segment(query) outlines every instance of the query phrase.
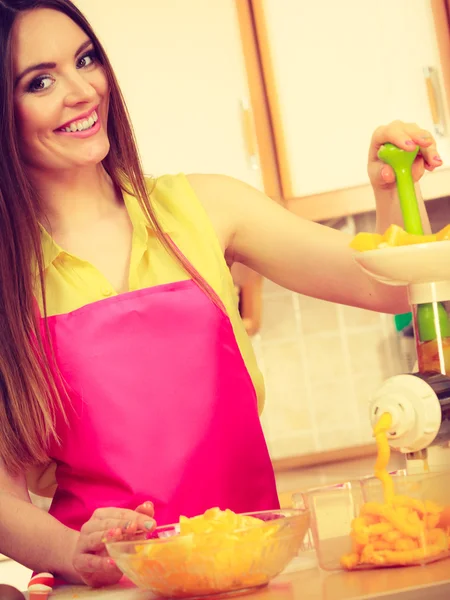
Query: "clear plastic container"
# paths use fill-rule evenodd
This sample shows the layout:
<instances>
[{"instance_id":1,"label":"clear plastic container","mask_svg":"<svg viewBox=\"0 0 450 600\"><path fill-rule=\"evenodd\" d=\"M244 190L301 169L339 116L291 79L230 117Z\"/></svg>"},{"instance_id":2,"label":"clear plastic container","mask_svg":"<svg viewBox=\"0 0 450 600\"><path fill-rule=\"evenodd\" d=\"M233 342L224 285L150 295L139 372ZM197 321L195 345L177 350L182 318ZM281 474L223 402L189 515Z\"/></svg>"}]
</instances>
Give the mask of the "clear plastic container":
<instances>
[{"instance_id":1,"label":"clear plastic container","mask_svg":"<svg viewBox=\"0 0 450 600\"><path fill-rule=\"evenodd\" d=\"M432 302L428 303L416 304L412 306L413 322L416 344L419 372L423 373L430 372L440 373L444 375L450 375L450 302Z\"/></svg>"},{"instance_id":2,"label":"clear plastic container","mask_svg":"<svg viewBox=\"0 0 450 600\"><path fill-rule=\"evenodd\" d=\"M304 507L310 511L311 519L310 526L314 547L316 551L318 563L321 568L330 571L341 569L340 562L341 555L351 552L352 544L349 535L352 521L358 514L364 502L360 480L348 481L340 484L315 488L293 496L293 507L298 508Z\"/></svg>"},{"instance_id":3,"label":"clear plastic container","mask_svg":"<svg viewBox=\"0 0 450 600\"><path fill-rule=\"evenodd\" d=\"M367 502L383 503L383 495L380 481L372 476L348 482L337 485L312 489L293 496L293 507L305 507L311 511L311 530L319 566L326 571L342 570L341 557L353 552L353 543L350 535L353 519L359 516L362 506ZM427 501L437 504L443 508L450 507L450 470L416 475L409 475L404 471L397 471L393 476L396 496L406 496L423 503ZM427 557L432 544L422 536L420 544L426 551L423 558L419 558L410 564L424 564L445 558L449 555L448 549ZM400 564L362 565L356 568L376 568L382 566L404 566ZM433 529L440 529L446 536L447 530L439 525ZM448 525L450 528L450 517Z\"/></svg>"}]
</instances>

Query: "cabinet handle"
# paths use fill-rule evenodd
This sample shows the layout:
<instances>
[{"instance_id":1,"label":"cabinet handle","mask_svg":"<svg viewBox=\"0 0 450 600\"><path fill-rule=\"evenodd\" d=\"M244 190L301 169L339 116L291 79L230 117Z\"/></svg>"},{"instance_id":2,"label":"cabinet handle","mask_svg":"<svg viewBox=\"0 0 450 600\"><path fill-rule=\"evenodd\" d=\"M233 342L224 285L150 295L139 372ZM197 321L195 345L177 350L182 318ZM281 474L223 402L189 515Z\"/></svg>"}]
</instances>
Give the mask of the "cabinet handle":
<instances>
[{"instance_id":1,"label":"cabinet handle","mask_svg":"<svg viewBox=\"0 0 450 600\"><path fill-rule=\"evenodd\" d=\"M241 99L241 106L243 121L244 135L251 169L255 170L259 170L259 164L257 143L255 130L253 116L249 103L247 99Z\"/></svg>"},{"instance_id":2,"label":"cabinet handle","mask_svg":"<svg viewBox=\"0 0 450 600\"><path fill-rule=\"evenodd\" d=\"M424 67L424 74L430 110L436 135L443 136L445 135L445 129L444 112L442 102L442 95L440 89L440 85L437 70L432 67Z\"/></svg>"}]
</instances>

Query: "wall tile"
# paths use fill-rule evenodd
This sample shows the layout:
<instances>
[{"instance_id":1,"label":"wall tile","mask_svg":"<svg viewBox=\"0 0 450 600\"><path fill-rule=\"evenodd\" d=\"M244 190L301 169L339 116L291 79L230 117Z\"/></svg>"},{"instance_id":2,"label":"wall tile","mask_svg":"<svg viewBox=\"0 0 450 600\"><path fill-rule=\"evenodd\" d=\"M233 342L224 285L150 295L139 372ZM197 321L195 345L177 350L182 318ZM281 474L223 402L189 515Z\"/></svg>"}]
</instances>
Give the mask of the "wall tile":
<instances>
[{"instance_id":1,"label":"wall tile","mask_svg":"<svg viewBox=\"0 0 450 600\"><path fill-rule=\"evenodd\" d=\"M341 377L327 383L313 384L312 389L312 400L316 422L321 431L345 426L349 428L357 428L359 424L358 404L354 393L353 388L346 378Z\"/></svg>"},{"instance_id":2,"label":"wall tile","mask_svg":"<svg viewBox=\"0 0 450 600\"><path fill-rule=\"evenodd\" d=\"M333 334L326 334L304 335L303 338L306 349L306 363L308 371L308 375L312 384L327 382L332 382L341 377L346 371L346 366L343 342L342 337L337 333Z\"/></svg>"},{"instance_id":3,"label":"wall tile","mask_svg":"<svg viewBox=\"0 0 450 600\"><path fill-rule=\"evenodd\" d=\"M279 458L370 442L372 438L367 411L367 404L371 391L396 369L392 359L399 352L391 317L349 307L340 306L287 291L275 285L266 284L263 298L263 327L253 342L258 361L266 382L266 407L262 417L262 424L272 458Z\"/></svg>"},{"instance_id":4,"label":"wall tile","mask_svg":"<svg viewBox=\"0 0 450 600\"><path fill-rule=\"evenodd\" d=\"M314 424L309 405L308 399L303 395L294 390L277 397L275 402L269 389L268 394L268 415L270 415L270 434L273 439L295 436L295 435L314 434Z\"/></svg>"},{"instance_id":5,"label":"wall tile","mask_svg":"<svg viewBox=\"0 0 450 600\"><path fill-rule=\"evenodd\" d=\"M278 458L308 454L319 450L316 446L315 438L313 432L300 434L298 433L291 437L285 436L273 439L271 446L272 448L272 455L274 458Z\"/></svg>"},{"instance_id":6,"label":"wall tile","mask_svg":"<svg viewBox=\"0 0 450 600\"><path fill-rule=\"evenodd\" d=\"M348 306L341 306L340 308L345 328L349 331L367 327L380 327L380 315L376 312Z\"/></svg>"},{"instance_id":7,"label":"wall tile","mask_svg":"<svg viewBox=\"0 0 450 600\"><path fill-rule=\"evenodd\" d=\"M269 295L263 297L263 313L262 324L260 332L263 342L286 340L287 339L296 339L299 334L296 316L294 311L293 296L292 292L284 292L286 293Z\"/></svg>"},{"instance_id":8,"label":"wall tile","mask_svg":"<svg viewBox=\"0 0 450 600\"><path fill-rule=\"evenodd\" d=\"M302 362L301 348L298 340L262 345L262 353L265 370L265 380L267 388L281 396L291 389L299 390L305 388L305 379L304 366Z\"/></svg>"},{"instance_id":9,"label":"wall tile","mask_svg":"<svg viewBox=\"0 0 450 600\"><path fill-rule=\"evenodd\" d=\"M361 444L361 438L359 429L355 427L342 427L338 428L336 425L336 428L324 429L321 431L320 442L320 451L327 451L354 446Z\"/></svg>"},{"instance_id":10,"label":"wall tile","mask_svg":"<svg viewBox=\"0 0 450 600\"><path fill-rule=\"evenodd\" d=\"M383 334L380 330L374 329L366 332L354 333L349 333L348 338L348 345L350 356L351 369L354 374L365 372L372 372L381 373L386 376L386 372L389 366L386 362L385 346Z\"/></svg>"},{"instance_id":11,"label":"wall tile","mask_svg":"<svg viewBox=\"0 0 450 600\"><path fill-rule=\"evenodd\" d=\"M320 333L329 332L333 333L337 332L339 328L338 309L337 305L326 301L314 299L307 299L311 302L299 302L301 317L301 322L302 334L306 335Z\"/></svg>"}]
</instances>

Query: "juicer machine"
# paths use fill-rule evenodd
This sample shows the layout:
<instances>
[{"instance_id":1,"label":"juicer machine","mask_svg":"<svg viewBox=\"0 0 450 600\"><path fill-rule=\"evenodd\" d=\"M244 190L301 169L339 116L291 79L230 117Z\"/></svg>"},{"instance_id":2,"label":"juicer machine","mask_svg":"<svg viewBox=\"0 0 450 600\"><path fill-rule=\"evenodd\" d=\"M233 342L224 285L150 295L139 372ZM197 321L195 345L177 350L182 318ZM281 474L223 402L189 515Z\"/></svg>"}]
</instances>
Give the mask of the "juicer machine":
<instances>
[{"instance_id":1,"label":"juicer machine","mask_svg":"<svg viewBox=\"0 0 450 600\"><path fill-rule=\"evenodd\" d=\"M417 369L414 373L396 375L386 380L374 394L370 402L370 419L373 426L383 413L389 413L392 418L392 427L389 436L390 447L406 455L406 468L409 473L441 470L450 467L450 241L434 242L394 247L386 247L356 254L356 259L363 270L376 280L392 286L407 286L412 313L417 359Z\"/></svg>"}]
</instances>

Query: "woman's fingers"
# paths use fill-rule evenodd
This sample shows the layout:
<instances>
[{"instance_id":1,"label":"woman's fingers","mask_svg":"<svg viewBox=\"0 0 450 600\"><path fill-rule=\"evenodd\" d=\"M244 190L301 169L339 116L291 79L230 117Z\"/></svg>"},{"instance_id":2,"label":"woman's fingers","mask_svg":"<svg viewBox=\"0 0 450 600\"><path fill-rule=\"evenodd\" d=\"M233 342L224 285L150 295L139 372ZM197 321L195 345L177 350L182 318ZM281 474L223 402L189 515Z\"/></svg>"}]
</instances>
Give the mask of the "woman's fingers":
<instances>
[{"instance_id":1,"label":"woman's fingers","mask_svg":"<svg viewBox=\"0 0 450 600\"><path fill-rule=\"evenodd\" d=\"M437 151L435 140L430 132L421 128L416 123L405 123L398 120L388 125L379 127L373 134L369 152L368 173L373 187L388 187L395 183L395 175L393 169L378 158L378 152L382 145L389 142L407 151L419 146L419 153L412 167L413 178L417 182L423 175L425 170L432 171L441 165L442 161Z\"/></svg>"},{"instance_id":2,"label":"woman's fingers","mask_svg":"<svg viewBox=\"0 0 450 600\"><path fill-rule=\"evenodd\" d=\"M108 557L96 555L97 554L79 553L74 559L73 563L76 570L82 573L96 573L107 574L112 576L116 573L120 575L120 571L115 564L113 560Z\"/></svg>"},{"instance_id":3,"label":"woman's fingers","mask_svg":"<svg viewBox=\"0 0 450 600\"><path fill-rule=\"evenodd\" d=\"M80 532L83 536L98 532L103 532L103 536L113 530L119 529L125 532L131 528L144 531L151 531L156 525L152 516L153 512L148 506L145 512L141 512L129 510L115 509L100 509L96 511L91 519L83 525Z\"/></svg>"},{"instance_id":4,"label":"woman's fingers","mask_svg":"<svg viewBox=\"0 0 450 600\"><path fill-rule=\"evenodd\" d=\"M136 508L136 512L138 512L146 515L150 517L154 517L154 506L152 502L151 501L147 501L140 505Z\"/></svg>"}]
</instances>

